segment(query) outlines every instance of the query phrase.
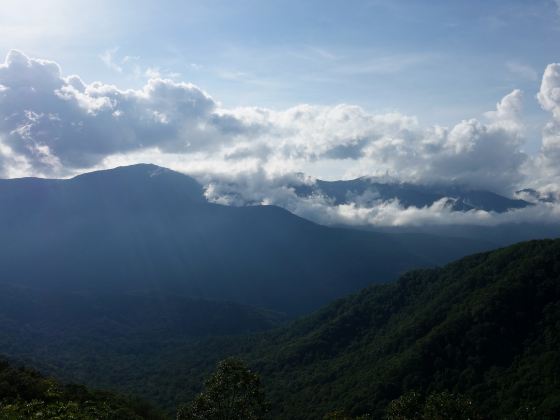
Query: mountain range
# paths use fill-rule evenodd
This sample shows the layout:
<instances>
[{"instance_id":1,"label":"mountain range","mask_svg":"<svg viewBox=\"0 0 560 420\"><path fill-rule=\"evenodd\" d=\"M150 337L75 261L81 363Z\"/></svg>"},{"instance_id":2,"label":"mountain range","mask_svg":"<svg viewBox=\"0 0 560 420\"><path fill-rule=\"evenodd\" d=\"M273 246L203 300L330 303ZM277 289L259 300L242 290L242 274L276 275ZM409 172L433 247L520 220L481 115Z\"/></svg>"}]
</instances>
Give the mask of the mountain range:
<instances>
[{"instance_id":1,"label":"mountain range","mask_svg":"<svg viewBox=\"0 0 560 420\"><path fill-rule=\"evenodd\" d=\"M293 314L303 313L374 282L390 281L407 269L443 263L471 252L492 248L491 243L480 239L464 239L418 235L398 235L321 226L296 216L283 209L273 206L230 207L206 202L201 185L188 176L152 165L135 165L81 175L71 179L57 180L33 178L0 180L0 278L5 282L41 289L81 293L173 293L200 299L215 299L260 306L271 310Z\"/></svg>"},{"instance_id":2,"label":"mountain range","mask_svg":"<svg viewBox=\"0 0 560 420\"><path fill-rule=\"evenodd\" d=\"M134 165L62 179L23 178L0 181L0 353L31 365L65 382L73 381L147 398L171 415L179 404L192 398L218 360L234 355L246 360L261 375L271 403L273 418L319 418L333 412L382 418L390 402L413 391L424 394L447 392L466 397L482 414L491 418L557 418L560 413L559 357L560 240L530 241L494 251L474 254L442 267L451 260L524 236L554 236L554 230L538 230L535 226L459 227L442 232L402 230L374 231L323 226L301 218L275 206L230 207L207 202L202 186L189 176L152 165ZM108 395L108 403L126 410L144 410L136 404ZM62 399L82 401L73 391ZM15 371L2 365L7 375L11 378Z\"/></svg>"},{"instance_id":3,"label":"mountain range","mask_svg":"<svg viewBox=\"0 0 560 420\"><path fill-rule=\"evenodd\" d=\"M299 196L306 197L315 194L323 195L333 201L335 205L357 203L371 206L380 202L396 200L405 208L414 207L418 208L429 207L442 199L453 211L485 210L483 211L502 213L514 209L523 208L534 205L530 202L520 199L506 197L491 191L475 189L459 185L428 185L391 181L381 181L366 176L352 180L330 181L316 180L309 184L295 185L291 186Z\"/></svg>"}]
</instances>

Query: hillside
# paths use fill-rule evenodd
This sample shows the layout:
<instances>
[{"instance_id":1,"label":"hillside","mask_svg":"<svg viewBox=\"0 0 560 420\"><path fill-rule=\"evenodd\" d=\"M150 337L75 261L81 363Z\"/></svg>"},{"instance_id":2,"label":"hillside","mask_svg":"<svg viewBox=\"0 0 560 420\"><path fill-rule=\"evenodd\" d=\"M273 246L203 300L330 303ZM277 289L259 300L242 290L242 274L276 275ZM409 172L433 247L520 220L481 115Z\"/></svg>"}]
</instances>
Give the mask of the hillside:
<instances>
[{"instance_id":1,"label":"hillside","mask_svg":"<svg viewBox=\"0 0 560 420\"><path fill-rule=\"evenodd\" d=\"M355 416L367 413L382 419L389 402L410 391L425 393L450 392L463 395L473 401L478 411L491 419L519 418L554 419L560 415L560 250L560 239L527 242L492 252L470 256L439 269L417 270L408 273L392 284L374 285L357 294L334 302L314 314L275 331L256 335L216 338L167 346L158 360L158 373L148 377L177 402L190 400L201 384L203 376L213 369L217 360L234 355L246 360L261 376L271 403L273 418L313 419L338 410ZM179 386L162 381L172 371ZM166 400L155 398L163 405Z\"/></svg>"},{"instance_id":2,"label":"hillside","mask_svg":"<svg viewBox=\"0 0 560 420\"><path fill-rule=\"evenodd\" d=\"M73 337L103 335L107 338L142 336L195 337L212 335L239 334L267 330L277 326L285 320L284 315L236 303L217 301L209 301L179 296L135 294L109 295L91 295L65 292L52 292L0 283L0 329L6 337L10 332L10 325L14 331L23 325L28 333L34 332L41 335Z\"/></svg>"},{"instance_id":3,"label":"hillside","mask_svg":"<svg viewBox=\"0 0 560 420\"><path fill-rule=\"evenodd\" d=\"M183 346L211 336L248 334L271 329L285 322L285 316L269 311L235 303L157 294L94 295L55 291L46 291L0 283L0 354L30 365L66 381L84 383L98 388L111 389L142 396L148 399L168 402L164 405L173 411L176 397L161 382L177 385L182 380L172 372L165 372L159 377L160 364L165 362L167 352L177 345Z\"/></svg>"},{"instance_id":4,"label":"hillside","mask_svg":"<svg viewBox=\"0 0 560 420\"><path fill-rule=\"evenodd\" d=\"M342 410L352 415L371 413L377 418L383 415L389 402L412 390L427 393L446 391L464 395L475 403L478 410L492 418L516 418L519 410L533 412L535 419L557 418L560 410L560 239L527 242L492 252L470 256L441 268L411 271L392 284L374 285L354 295L336 301L313 314L284 327L264 333L203 337L189 336L158 329L132 330L133 334L112 336L110 332L119 330L87 328L82 334L41 334L38 325L3 322L2 349L12 356L20 356L49 373L69 380L137 395L150 400L172 413L179 404L192 398L218 360L234 355L244 358L261 375L275 418L320 418L329 411Z\"/></svg>"},{"instance_id":5,"label":"hillside","mask_svg":"<svg viewBox=\"0 0 560 420\"><path fill-rule=\"evenodd\" d=\"M65 419L88 420L106 419L119 420L163 419L163 416L143 401L124 397L105 391L92 390L82 385L62 384L51 378L46 377L35 371L24 367L11 364L7 360L0 359L0 418L14 420L34 418L49 419Z\"/></svg>"},{"instance_id":6,"label":"hillside","mask_svg":"<svg viewBox=\"0 0 560 420\"><path fill-rule=\"evenodd\" d=\"M376 418L382 417L389 402L412 390L428 393L445 391L463 395L475 402L477 410L492 419L515 418L554 419L560 414L560 246L560 239L527 242L492 252L470 256L441 268L411 271L392 284L371 286L359 293L336 301L313 314L284 327L260 334L236 335L188 340L176 338L166 339L164 335L132 340L75 340L70 337L48 338L28 355L50 372L69 379L140 395L157 403L172 414L180 402L189 401L200 388L204 376L213 370L218 360L234 355L246 360L262 377L271 404L273 418L315 419L335 410L342 410L351 415L370 413ZM533 417L521 416L523 410L533 413Z\"/></svg>"},{"instance_id":7,"label":"hillside","mask_svg":"<svg viewBox=\"0 0 560 420\"><path fill-rule=\"evenodd\" d=\"M537 418L557 418L560 413L560 256L560 240L528 242L493 252L471 256L440 269L414 271L406 274L393 284L373 286L351 297L337 301L318 312L265 339L259 339L257 349L245 354L266 381L278 418L317 418L334 409L342 409L352 414L371 413L380 417L389 401L411 390L429 392L445 390L468 395L489 418L512 418L518 409L533 407Z\"/></svg>"},{"instance_id":8,"label":"hillside","mask_svg":"<svg viewBox=\"0 0 560 420\"><path fill-rule=\"evenodd\" d=\"M330 228L315 224L274 206L229 207L208 203L199 184L188 176L152 165L135 165L86 174L67 180L52 180L31 178L0 180L0 277L4 282L51 291L103 294L140 293L177 294L202 299L223 300L259 306L293 315L308 312L334 299L357 290L371 283L391 280L407 269L434 265L491 246L484 242L418 235L415 243L399 235Z\"/></svg>"}]
</instances>

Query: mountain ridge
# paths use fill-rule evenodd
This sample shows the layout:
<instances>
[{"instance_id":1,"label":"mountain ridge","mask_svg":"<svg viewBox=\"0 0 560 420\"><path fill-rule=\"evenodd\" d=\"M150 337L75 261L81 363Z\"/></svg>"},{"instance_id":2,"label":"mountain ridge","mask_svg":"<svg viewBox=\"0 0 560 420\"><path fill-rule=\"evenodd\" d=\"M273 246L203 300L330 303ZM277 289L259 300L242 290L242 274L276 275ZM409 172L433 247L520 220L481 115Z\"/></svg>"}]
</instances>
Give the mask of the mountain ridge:
<instances>
[{"instance_id":1,"label":"mountain ridge","mask_svg":"<svg viewBox=\"0 0 560 420\"><path fill-rule=\"evenodd\" d=\"M152 165L136 165L86 174L66 180L40 180L36 179L4 180L0 183L0 228L3 232L0 242L0 276L10 282L18 282L35 287L57 288L61 290L118 292L150 290L179 293L204 299L218 299L265 307L280 312L302 313L374 281L389 281L402 271L415 266L428 266L456 255L462 247L448 252L442 244L443 253L424 256L421 248L411 250L391 235L320 226L276 206L228 207L207 202L200 185L191 177ZM465 248L485 246L472 241Z\"/></svg>"},{"instance_id":2,"label":"mountain ridge","mask_svg":"<svg viewBox=\"0 0 560 420\"><path fill-rule=\"evenodd\" d=\"M363 205L372 205L379 201L384 202L396 200L405 208L414 207L419 208L428 207L441 200L446 200L445 204L455 211L483 210L503 213L513 209L519 209L534 205L524 200L506 197L491 191L483 190L460 185L448 184L418 184L391 180L383 182L375 178L361 177L350 180L328 181L317 179L312 184L292 186L299 196L305 197L314 194L322 194L329 198L337 205L358 202Z\"/></svg>"}]
</instances>

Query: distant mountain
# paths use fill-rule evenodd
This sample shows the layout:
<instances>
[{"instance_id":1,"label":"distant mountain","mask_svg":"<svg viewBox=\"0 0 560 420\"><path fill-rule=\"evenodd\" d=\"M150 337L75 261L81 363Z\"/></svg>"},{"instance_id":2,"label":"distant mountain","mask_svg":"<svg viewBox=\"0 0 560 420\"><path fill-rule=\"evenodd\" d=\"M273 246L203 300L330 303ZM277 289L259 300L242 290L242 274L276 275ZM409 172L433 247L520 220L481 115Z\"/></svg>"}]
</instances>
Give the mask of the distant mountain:
<instances>
[{"instance_id":1,"label":"distant mountain","mask_svg":"<svg viewBox=\"0 0 560 420\"><path fill-rule=\"evenodd\" d=\"M233 335L267 330L276 327L285 321L284 315L235 303L203 300L173 295L153 294L124 294L112 295L75 293L60 291L41 290L0 283L0 332L6 336L19 331L22 338L21 327L24 326L28 336L43 337L63 336L75 339L86 336L107 339L164 336L168 339L178 337L182 339L203 337L215 335ZM30 341L28 345L35 345Z\"/></svg>"},{"instance_id":2,"label":"distant mountain","mask_svg":"<svg viewBox=\"0 0 560 420\"><path fill-rule=\"evenodd\" d=\"M31 178L0 180L0 278L5 282L52 291L105 294L114 293L151 293L168 295L174 293L202 299L216 299L260 306L292 314L302 313L373 282L388 281L407 269L441 263L473 251L490 248L492 244L479 240L460 240L419 235L411 242L407 236L323 227L274 206L228 207L206 202L200 185L188 176L152 165L135 165L86 174L67 180L52 180Z\"/></svg>"},{"instance_id":3,"label":"distant mountain","mask_svg":"<svg viewBox=\"0 0 560 420\"><path fill-rule=\"evenodd\" d=\"M471 189L466 187L451 185L425 185L395 182L381 182L371 178L363 177L358 179L339 181L330 181L316 180L313 184L292 186L297 194L305 197L314 194L320 194L332 199L335 204L359 203L363 205L372 205L376 203L397 200L404 208L413 207L420 208L430 206L443 198L453 211L483 210L502 213L512 209L517 209L532 206L530 202L523 200L505 197L490 191Z\"/></svg>"},{"instance_id":4,"label":"distant mountain","mask_svg":"<svg viewBox=\"0 0 560 420\"><path fill-rule=\"evenodd\" d=\"M494 226L460 224L442 225L396 226L383 227L371 226L364 226L362 229L396 235L420 235L420 237L427 234L434 236L439 236L445 238L462 238L462 240L468 239L477 242L483 238L493 245L487 249L502 247L514 244L518 242L539 239L552 239L560 237L560 222L554 223L545 221L541 222L536 220L532 222L515 222L499 224Z\"/></svg>"}]
</instances>

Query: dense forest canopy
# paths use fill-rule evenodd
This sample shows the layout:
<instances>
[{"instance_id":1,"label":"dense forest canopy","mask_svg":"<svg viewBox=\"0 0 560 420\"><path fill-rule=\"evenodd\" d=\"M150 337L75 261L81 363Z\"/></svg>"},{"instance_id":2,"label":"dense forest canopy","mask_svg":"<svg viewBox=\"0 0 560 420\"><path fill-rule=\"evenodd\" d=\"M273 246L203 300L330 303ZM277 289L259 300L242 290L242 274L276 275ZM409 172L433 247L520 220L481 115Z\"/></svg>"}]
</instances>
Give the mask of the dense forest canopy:
<instances>
[{"instance_id":1,"label":"dense forest canopy","mask_svg":"<svg viewBox=\"0 0 560 420\"><path fill-rule=\"evenodd\" d=\"M133 335L122 339L105 337L93 328L78 339L62 336L39 339L37 348L25 351L24 347L36 339L31 330L18 343L15 335L3 336L3 349L11 349L12 355L25 354L28 360L57 376L141 396L156 403L172 415L178 406L190 402L200 391L205 378L213 371L218 361L234 355L246 361L252 370L260 375L272 418L318 418L336 412L355 417L369 415L379 418L386 415L390 403L415 391L429 408L428 401L471 401L477 411L490 418L514 418L528 412L535 418L557 418L560 409L560 239L528 242L491 252L470 256L441 268L411 271L394 283L371 286L356 294L336 301L313 314L267 332L191 338L163 334Z\"/></svg>"}]
</instances>

